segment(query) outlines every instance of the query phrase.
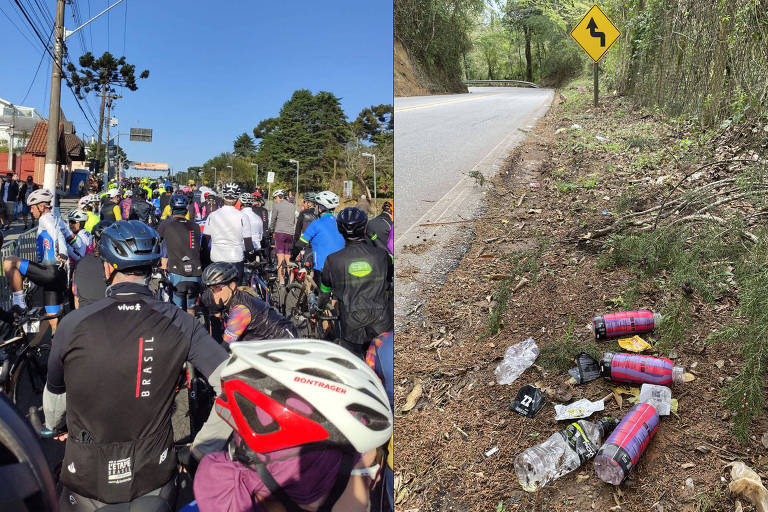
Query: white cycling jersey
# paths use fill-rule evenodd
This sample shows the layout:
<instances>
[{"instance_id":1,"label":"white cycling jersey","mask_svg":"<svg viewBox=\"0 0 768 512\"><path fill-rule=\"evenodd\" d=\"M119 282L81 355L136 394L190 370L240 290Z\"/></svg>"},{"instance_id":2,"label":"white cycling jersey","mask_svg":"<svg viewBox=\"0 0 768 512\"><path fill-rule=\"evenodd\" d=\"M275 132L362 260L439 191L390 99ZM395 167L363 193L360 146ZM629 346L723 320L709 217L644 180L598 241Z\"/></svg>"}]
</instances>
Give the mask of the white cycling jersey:
<instances>
[{"instance_id":1,"label":"white cycling jersey","mask_svg":"<svg viewBox=\"0 0 768 512\"><path fill-rule=\"evenodd\" d=\"M263 223L261 218L249 207L246 208L243 208L242 212L249 221L251 230L251 235L253 243L255 249L261 249L260 243L263 235Z\"/></svg>"},{"instance_id":2,"label":"white cycling jersey","mask_svg":"<svg viewBox=\"0 0 768 512\"><path fill-rule=\"evenodd\" d=\"M244 260L244 238L251 238L251 231L250 222L244 213L229 205L224 205L209 215L205 223L204 234L211 237L211 261L216 262L223 262L238 263Z\"/></svg>"},{"instance_id":3,"label":"white cycling jersey","mask_svg":"<svg viewBox=\"0 0 768 512\"><path fill-rule=\"evenodd\" d=\"M80 238L73 234L64 220L59 217L55 217L52 213L48 212L41 216L38 221L37 238L37 254L38 262L44 264L57 264L56 254L66 259L67 256L74 261L77 261L85 255L85 246Z\"/></svg>"}]
</instances>

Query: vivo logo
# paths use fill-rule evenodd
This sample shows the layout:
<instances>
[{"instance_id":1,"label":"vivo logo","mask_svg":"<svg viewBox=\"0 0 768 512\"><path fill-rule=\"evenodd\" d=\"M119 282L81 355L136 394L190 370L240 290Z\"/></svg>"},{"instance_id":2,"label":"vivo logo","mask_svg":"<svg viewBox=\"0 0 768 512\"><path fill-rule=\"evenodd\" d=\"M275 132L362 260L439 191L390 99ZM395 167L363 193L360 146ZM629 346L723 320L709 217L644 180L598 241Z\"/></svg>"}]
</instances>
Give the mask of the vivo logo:
<instances>
[{"instance_id":1,"label":"vivo logo","mask_svg":"<svg viewBox=\"0 0 768 512\"><path fill-rule=\"evenodd\" d=\"M138 303L134 305L122 304L118 305L118 310L123 311L140 311L142 306Z\"/></svg>"}]
</instances>

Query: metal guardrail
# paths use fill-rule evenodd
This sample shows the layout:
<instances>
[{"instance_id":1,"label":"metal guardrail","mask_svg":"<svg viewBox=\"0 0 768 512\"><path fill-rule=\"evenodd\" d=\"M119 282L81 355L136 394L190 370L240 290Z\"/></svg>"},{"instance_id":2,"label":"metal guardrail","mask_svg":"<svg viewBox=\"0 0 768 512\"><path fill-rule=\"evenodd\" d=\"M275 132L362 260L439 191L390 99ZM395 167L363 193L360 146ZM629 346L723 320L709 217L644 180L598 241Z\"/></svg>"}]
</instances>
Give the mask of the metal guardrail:
<instances>
[{"instance_id":1,"label":"metal guardrail","mask_svg":"<svg viewBox=\"0 0 768 512\"><path fill-rule=\"evenodd\" d=\"M530 82L515 80L466 80L462 82L466 85L490 85L513 84L519 84L530 87L536 88L540 88L540 86L534 83Z\"/></svg>"},{"instance_id":2,"label":"metal guardrail","mask_svg":"<svg viewBox=\"0 0 768 512\"><path fill-rule=\"evenodd\" d=\"M19 235L17 239L5 242L0 250L3 259L9 256L16 256L36 262L37 254L36 238L37 236L37 228L33 228ZM7 310L11 308L12 302L10 289L1 264L0 267L0 308Z\"/></svg>"}]
</instances>

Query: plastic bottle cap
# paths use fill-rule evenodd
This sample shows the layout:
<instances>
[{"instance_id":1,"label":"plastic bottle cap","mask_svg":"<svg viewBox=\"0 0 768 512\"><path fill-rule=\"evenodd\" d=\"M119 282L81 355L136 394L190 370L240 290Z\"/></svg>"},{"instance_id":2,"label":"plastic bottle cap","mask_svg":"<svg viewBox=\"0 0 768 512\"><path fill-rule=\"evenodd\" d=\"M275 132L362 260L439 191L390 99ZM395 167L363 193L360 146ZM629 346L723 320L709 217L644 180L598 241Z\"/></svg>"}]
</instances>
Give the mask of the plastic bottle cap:
<instances>
[{"instance_id":1,"label":"plastic bottle cap","mask_svg":"<svg viewBox=\"0 0 768 512\"><path fill-rule=\"evenodd\" d=\"M654 324L654 328L656 328L660 327L663 323L663 318L661 314L659 313L653 313Z\"/></svg>"}]
</instances>

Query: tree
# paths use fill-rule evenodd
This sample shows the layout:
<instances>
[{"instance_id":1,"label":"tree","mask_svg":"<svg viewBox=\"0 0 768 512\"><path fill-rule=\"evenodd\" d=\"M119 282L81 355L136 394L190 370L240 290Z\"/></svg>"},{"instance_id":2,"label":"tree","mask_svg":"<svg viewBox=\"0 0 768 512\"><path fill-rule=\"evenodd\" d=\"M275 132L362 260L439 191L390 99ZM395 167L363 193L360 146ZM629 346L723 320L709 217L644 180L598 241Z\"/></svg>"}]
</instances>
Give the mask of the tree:
<instances>
[{"instance_id":1,"label":"tree","mask_svg":"<svg viewBox=\"0 0 768 512\"><path fill-rule=\"evenodd\" d=\"M252 138L245 132L238 136L235 140L233 144L234 154L242 158L250 157L255 151L256 147Z\"/></svg>"},{"instance_id":2,"label":"tree","mask_svg":"<svg viewBox=\"0 0 768 512\"><path fill-rule=\"evenodd\" d=\"M537 21L535 18L543 14L541 9L527 3L519 3L511 0L508 4L504 17L504 21L511 27L522 31L525 43L526 72L525 79L531 83L533 80L531 41L535 25Z\"/></svg>"},{"instance_id":3,"label":"tree","mask_svg":"<svg viewBox=\"0 0 768 512\"><path fill-rule=\"evenodd\" d=\"M313 188L322 183L336 160L340 160L343 152L343 146L351 135L351 131L345 115L340 105L340 100L330 92L321 91L314 95L310 90L302 89L294 92L290 100L284 103L277 118L271 118L261 121L254 129L254 137L260 140L256 160L262 169L274 169L277 174L282 176L282 182L291 183L290 175L295 172L295 167L287 161L294 159L300 161L300 184Z\"/></svg>"},{"instance_id":4,"label":"tree","mask_svg":"<svg viewBox=\"0 0 768 512\"><path fill-rule=\"evenodd\" d=\"M105 52L99 59L95 59L92 53L88 52L79 58L80 70L71 63L67 64L67 82L70 87L74 87L75 94L81 99L85 99L86 95L92 91L101 96L101 100L96 157L97 161L101 161L102 132L104 123L104 116L105 102L108 95L112 94L117 86L124 87L131 91L135 91L139 88L136 83L135 65L127 63L124 55L117 60L110 52ZM149 71L145 70L140 73L138 78L145 79L149 77Z\"/></svg>"},{"instance_id":5,"label":"tree","mask_svg":"<svg viewBox=\"0 0 768 512\"><path fill-rule=\"evenodd\" d=\"M393 137L394 126L393 107L391 104L381 104L363 109L358 115L354 122L351 123L351 129L358 139L364 140L374 143Z\"/></svg>"}]
</instances>

